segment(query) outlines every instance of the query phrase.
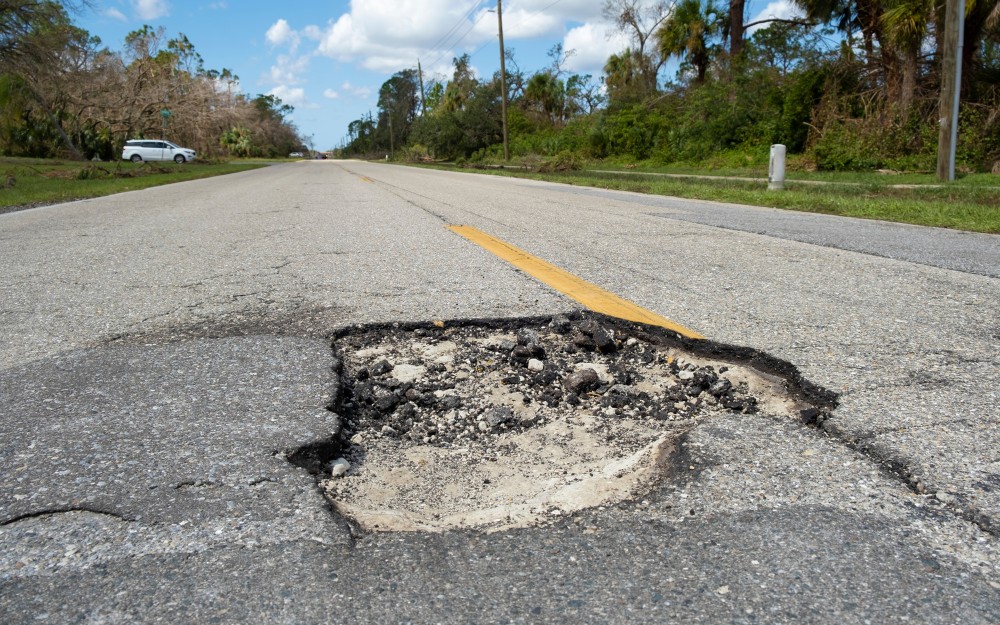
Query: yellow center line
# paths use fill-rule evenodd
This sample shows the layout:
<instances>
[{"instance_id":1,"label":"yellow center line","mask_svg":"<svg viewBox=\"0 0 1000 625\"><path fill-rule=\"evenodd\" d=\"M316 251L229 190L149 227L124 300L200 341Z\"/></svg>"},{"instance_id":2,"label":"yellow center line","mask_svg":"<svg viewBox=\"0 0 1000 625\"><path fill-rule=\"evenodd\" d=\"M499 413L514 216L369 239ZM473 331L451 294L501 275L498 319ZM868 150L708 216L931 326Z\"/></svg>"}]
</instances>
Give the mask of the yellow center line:
<instances>
[{"instance_id":1,"label":"yellow center line","mask_svg":"<svg viewBox=\"0 0 1000 625\"><path fill-rule=\"evenodd\" d=\"M364 182L371 183L375 182L372 179L366 176L359 176L359 178Z\"/></svg>"},{"instance_id":2,"label":"yellow center line","mask_svg":"<svg viewBox=\"0 0 1000 625\"><path fill-rule=\"evenodd\" d=\"M451 225L449 229L487 250L543 283L555 289L593 311L617 318L663 327L690 339L704 339L702 335L694 331L620 297L543 260L471 226Z\"/></svg>"}]
</instances>

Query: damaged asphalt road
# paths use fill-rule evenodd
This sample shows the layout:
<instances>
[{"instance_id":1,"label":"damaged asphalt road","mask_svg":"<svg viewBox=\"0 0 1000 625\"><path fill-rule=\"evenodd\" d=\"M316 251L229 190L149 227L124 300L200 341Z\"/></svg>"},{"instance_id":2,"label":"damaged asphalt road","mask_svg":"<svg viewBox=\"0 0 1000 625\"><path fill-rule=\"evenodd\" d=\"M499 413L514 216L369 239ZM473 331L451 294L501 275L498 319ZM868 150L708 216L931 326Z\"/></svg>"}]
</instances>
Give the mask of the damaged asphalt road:
<instances>
[{"instance_id":1,"label":"damaged asphalt road","mask_svg":"<svg viewBox=\"0 0 1000 625\"><path fill-rule=\"evenodd\" d=\"M564 193L562 187L353 163L304 163L0 216L0 251L5 267L0 302L0 623L347 622L809 622L991 623L1000 620L1000 446L997 430L1000 283L993 277L935 268L933 258L907 262L681 221L627 194ZM369 474L365 501L422 502L411 494L466 465L468 477L498 485L520 435L547 436L555 456L589 437L606 437L596 448L642 449L629 420L670 429L670 452L633 465L652 471L625 495L578 508L550 505L517 527L371 528L338 508L350 495L340 487ZM647 349L643 337L605 321L616 355L599 348L594 328L574 334L559 319L582 323L573 303L445 230L446 222L472 224L710 337L708 352L687 356ZM811 388L814 402L783 412L737 404L703 413L689 407L726 403L732 356L713 347L729 344L772 376ZM418 346L350 360L371 328L386 328ZM472 389L458 406L442 386L451 374L469 380L478 375L496 390L489 405ZM501 325L472 352L462 353L464 318ZM332 454L347 454L352 468L338 479L328 473ZM384 449L402 452L382 473L375 471ZM377 406L383 413L350 412L345 401ZM302 466L303 449L317 453L313 474ZM543 427L577 421L581 430L543 431ZM614 464L598 456L587 472ZM472 488L447 491L456 502Z\"/></svg>"}]
</instances>

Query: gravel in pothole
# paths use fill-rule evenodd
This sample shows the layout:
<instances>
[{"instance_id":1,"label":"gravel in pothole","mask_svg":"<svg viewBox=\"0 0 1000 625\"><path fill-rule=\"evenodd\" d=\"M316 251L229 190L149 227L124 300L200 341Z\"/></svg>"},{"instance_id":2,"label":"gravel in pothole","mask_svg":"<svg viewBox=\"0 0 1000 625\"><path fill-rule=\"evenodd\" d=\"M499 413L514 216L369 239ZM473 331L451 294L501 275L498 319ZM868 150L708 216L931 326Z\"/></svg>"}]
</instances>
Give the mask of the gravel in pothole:
<instances>
[{"instance_id":1,"label":"gravel in pothole","mask_svg":"<svg viewBox=\"0 0 1000 625\"><path fill-rule=\"evenodd\" d=\"M636 497L658 479L675 440L698 421L721 413L746 414L761 410L789 414L801 408L800 402L784 395L781 382L737 365L705 361L651 340L645 332L628 332L627 327L586 316L509 327L470 324L409 329L379 328L343 335L334 345L343 363L344 393L339 410L344 421L343 454L329 466L331 477L321 483L337 509L368 530L438 530L450 527L503 528L524 525L576 510Z\"/></svg>"}]
</instances>

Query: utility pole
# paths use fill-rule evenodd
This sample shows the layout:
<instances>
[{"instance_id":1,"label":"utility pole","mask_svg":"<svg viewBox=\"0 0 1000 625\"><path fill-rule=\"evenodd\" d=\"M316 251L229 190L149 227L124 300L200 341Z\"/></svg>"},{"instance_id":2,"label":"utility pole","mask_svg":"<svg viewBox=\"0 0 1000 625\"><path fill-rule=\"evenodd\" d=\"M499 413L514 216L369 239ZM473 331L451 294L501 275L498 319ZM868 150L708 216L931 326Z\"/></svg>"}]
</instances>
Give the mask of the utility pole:
<instances>
[{"instance_id":1,"label":"utility pole","mask_svg":"<svg viewBox=\"0 0 1000 625\"><path fill-rule=\"evenodd\" d=\"M420 84L421 98L422 116L426 116L427 113L426 108L426 102L425 97L424 84L421 64L418 58L418 75Z\"/></svg>"},{"instance_id":2,"label":"utility pole","mask_svg":"<svg viewBox=\"0 0 1000 625\"><path fill-rule=\"evenodd\" d=\"M963 43L966 0L947 0L945 30L942 44L941 89L939 99L940 123L937 168L937 178L942 181L955 181L955 164L961 85L962 65L962 51Z\"/></svg>"},{"instance_id":3,"label":"utility pole","mask_svg":"<svg viewBox=\"0 0 1000 625\"><path fill-rule=\"evenodd\" d=\"M500 62L501 84L502 110L502 123L503 137L504 159L506 163L509 159L508 130L507 123L507 94L505 64L505 54L503 36L502 11L502 0L497 0L498 27L499 31Z\"/></svg>"}]
</instances>

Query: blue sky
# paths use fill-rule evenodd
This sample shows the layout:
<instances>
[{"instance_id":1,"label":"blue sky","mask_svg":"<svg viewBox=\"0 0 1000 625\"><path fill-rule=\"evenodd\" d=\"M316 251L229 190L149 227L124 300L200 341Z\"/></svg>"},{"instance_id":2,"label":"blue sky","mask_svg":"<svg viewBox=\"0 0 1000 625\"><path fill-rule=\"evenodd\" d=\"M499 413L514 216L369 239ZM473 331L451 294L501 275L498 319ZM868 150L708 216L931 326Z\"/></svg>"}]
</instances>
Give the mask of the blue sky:
<instances>
[{"instance_id":1,"label":"blue sky","mask_svg":"<svg viewBox=\"0 0 1000 625\"><path fill-rule=\"evenodd\" d=\"M447 79L453 57L468 52L479 75L491 75L498 67L497 23L494 0L287 0L95 0L76 17L76 21L110 48L119 50L127 33L146 24L165 27L167 38L185 33L210 69L228 68L240 77L240 86L246 94L272 93L296 108L292 118L304 136L311 136L316 149L329 149L340 143L349 122L376 108L378 87L394 72L415 66L420 59L426 78ZM603 0L505 0L503 7L505 46L513 50L520 69L531 72L550 64L546 52L557 42L574 51L566 66L571 71L599 76L606 57L627 45L601 17ZM747 13L754 19L760 14L783 16L789 13L787 0L775 0L769 4L758 0Z\"/></svg>"}]
</instances>

